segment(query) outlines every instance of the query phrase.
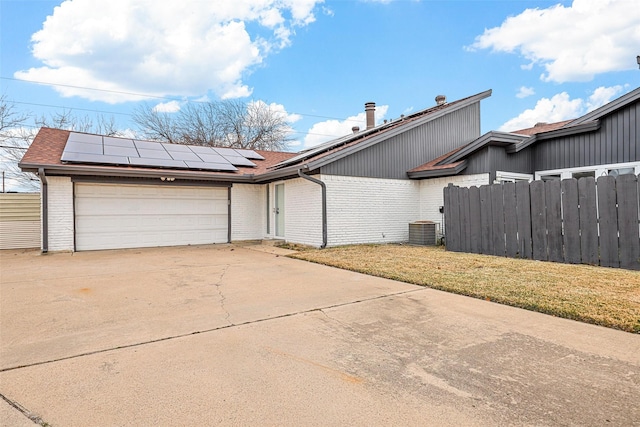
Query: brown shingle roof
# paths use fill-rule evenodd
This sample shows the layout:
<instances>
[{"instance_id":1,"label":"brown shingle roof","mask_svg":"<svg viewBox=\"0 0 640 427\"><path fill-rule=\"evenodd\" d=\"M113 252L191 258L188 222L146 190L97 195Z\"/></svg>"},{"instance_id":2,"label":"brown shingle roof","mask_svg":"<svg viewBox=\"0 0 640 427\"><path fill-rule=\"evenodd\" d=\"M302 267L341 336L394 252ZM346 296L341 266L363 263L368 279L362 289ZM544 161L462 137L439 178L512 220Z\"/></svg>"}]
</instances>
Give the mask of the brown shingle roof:
<instances>
[{"instance_id":1,"label":"brown shingle roof","mask_svg":"<svg viewBox=\"0 0 640 427\"><path fill-rule=\"evenodd\" d=\"M538 123L535 125L533 127L510 132L508 133L512 133L530 136L540 133L556 130L564 126L574 120L575 119L569 120L559 122L551 123Z\"/></svg>"},{"instance_id":2,"label":"brown shingle roof","mask_svg":"<svg viewBox=\"0 0 640 427\"><path fill-rule=\"evenodd\" d=\"M41 128L31 145L23 157L20 163L22 165L32 167L62 166L67 165L71 169L77 164L66 164L60 160L71 131L48 128ZM248 174L259 175L267 172L267 168L296 155L295 153L254 150L265 158L265 160L252 160L256 165L256 167L239 167L237 172L190 171L184 170L180 170L181 173L186 173L214 175L243 175ZM99 168L106 173L110 171L125 169L133 171L149 171L153 170L164 171L168 169L134 167L128 166L110 166L90 165Z\"/></svg>"}]
</instances>

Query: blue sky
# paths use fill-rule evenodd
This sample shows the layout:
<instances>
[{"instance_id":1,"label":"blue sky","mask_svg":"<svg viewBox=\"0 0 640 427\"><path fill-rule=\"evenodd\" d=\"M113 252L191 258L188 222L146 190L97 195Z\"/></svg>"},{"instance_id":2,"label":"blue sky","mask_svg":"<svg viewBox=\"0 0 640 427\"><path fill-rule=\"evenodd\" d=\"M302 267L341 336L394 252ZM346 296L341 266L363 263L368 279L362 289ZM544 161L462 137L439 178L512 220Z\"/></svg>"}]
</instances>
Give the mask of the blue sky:
<instances>
[{"instance_id":1,"label":"blue sky","mask_svg":"<svg viewBox=\"0 0 640 427\"><path fill-rule=\"evenodd\" d=\"M166 111L176 111L188 102L234 98L267 102L291 119L293 152L350 132L352 125L364 126L364 102L373 101L378 105L377 120L390 119L435 105L434 97L442 93L451 101L492 88L494 94L482 103L482 132L498 129L511 130L577 117L639 86L640 74L635 56L640 54L640 10L636 0L510 1L346 0L190 0L163 2L148 0L73 0L63 1L0 0L0 91L20 109L45 115L67 108L84 117L96 111L113 116L120 129L136 129L129 114L143 101Z\"/></svg>"}]
</instances>

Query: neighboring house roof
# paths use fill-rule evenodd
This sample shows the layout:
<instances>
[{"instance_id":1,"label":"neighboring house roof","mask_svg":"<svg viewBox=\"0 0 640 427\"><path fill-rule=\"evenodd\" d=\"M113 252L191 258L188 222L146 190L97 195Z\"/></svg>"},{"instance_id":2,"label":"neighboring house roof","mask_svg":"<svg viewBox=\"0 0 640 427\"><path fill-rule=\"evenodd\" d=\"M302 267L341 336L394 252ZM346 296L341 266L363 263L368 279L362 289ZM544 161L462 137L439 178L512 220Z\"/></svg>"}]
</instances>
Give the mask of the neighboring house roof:
<instances>
[{"instance_id":1,"label":"neighboring house roof","mask_svg":"<svg viewBox=\"0 0 640 427\"><path fill-rule=\"evenodd\" d=\"M596 131L600 128L600 119L640 99L640 87L625 95L579 118L552 123L537 123L534 127L508 132L490 131L464 146L407 172L410 178L426 178L459 174L466 166L465 159L486 146L503 146L508 154L516 153L540 141L566 136Z\"/></svg>"},{"instance_id":2,"label":"neighboring house roof","mask_svg":"<svg viewBox=\"0 0 640 427\"><path fill-rule=\"evenodd\" d=\"M510 131L509 133L522 135L526 135L530 136L539 133L546 132L558 129L564 126L573 120L566 120L562 121L553 123L547 123L543 122L537 123L532 127L515 131Z\"/></svg>"},{"instance_id":3,"label":"neighboring house roof","mask_svg":"<svg viewBox=\"0 0 640 427\"><path fill-rule=\"evenodd\" d=\"M254 150L259 154L263 156L265 160L255 160L256 167L238 167L236 172L223 172L180 169L172 169L126 166L66 163L60 160L71 131L48 128L42 128L23 157L19 165L24 171L37 172L39 168L44 168L48 173L57 174L97 175L114 176L157 176L169 174L173 176L185 179L235 181L250 181L254 176L264 174L269 167L296 155L293 153Z\"/></svg>"}]
</instances>

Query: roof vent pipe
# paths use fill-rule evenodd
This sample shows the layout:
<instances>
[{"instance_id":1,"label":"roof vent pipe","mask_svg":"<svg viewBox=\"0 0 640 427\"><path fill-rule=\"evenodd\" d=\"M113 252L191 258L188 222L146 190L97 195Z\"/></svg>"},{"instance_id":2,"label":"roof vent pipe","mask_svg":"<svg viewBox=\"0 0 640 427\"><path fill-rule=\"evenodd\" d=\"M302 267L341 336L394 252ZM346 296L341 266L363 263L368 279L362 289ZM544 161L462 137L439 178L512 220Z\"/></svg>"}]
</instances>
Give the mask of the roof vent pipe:
<instances>
[{"instance_id":1,"label":"roof vent pipe","mask_svg":"<svg viewBox=\"0 0 640 427\"><path fill-rule=\"evenodd\" d=\"M366 124L366 129L370 129L374 127L375 127L375 103L373 102L367 102L366 104L365 102Z\"/></svg>"},{"instance_id":2,"label":"roof vent pipe","mask_svg":"<svg viewBox=\"0 0 640 427\"><path fill-rule=\"evenodd\" d=\"M358 133L360 129L359 126L353 126L352 128L352 132L355 134L357 134Z\"/></svg>"},{"instance_id":3,"label":"roof vent pipe","mask_svg":"<svg viewBox=\"0 0 640 427\"><path fill-rule=\"evenodd\" d=\"M438 105L442 105L446 103L446 96L444 95L437 95L435 98L436 104Z\"/></svg>"}]
</instances>

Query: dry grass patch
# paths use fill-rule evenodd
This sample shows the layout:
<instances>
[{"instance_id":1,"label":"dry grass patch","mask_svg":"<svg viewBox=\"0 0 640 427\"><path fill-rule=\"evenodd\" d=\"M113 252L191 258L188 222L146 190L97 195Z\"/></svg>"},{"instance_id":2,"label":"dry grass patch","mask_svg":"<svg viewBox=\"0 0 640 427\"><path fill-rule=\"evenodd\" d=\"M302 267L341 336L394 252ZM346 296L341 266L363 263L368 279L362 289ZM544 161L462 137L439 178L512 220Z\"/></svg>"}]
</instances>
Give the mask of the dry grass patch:
<instances>
[{"instance_id":1,"label":"dry grass patch","mask_svg":"<svg viewBox=\"0 0 640 427\"><path fill-rule=\"evenodd\" d=\"M292 257L376 276L392 279L497 302L562 317L636 333L640 333L640 272L582 265L572 265L471 254L448 252L441 248L394 245L357 245L319 250L309 250L292 255Z\"/></svg>"}]
</instances>

